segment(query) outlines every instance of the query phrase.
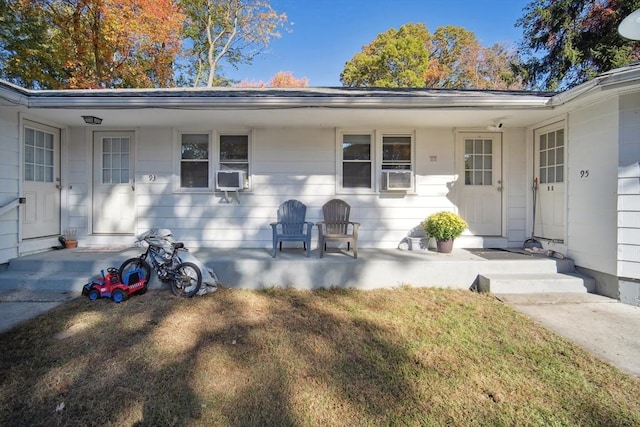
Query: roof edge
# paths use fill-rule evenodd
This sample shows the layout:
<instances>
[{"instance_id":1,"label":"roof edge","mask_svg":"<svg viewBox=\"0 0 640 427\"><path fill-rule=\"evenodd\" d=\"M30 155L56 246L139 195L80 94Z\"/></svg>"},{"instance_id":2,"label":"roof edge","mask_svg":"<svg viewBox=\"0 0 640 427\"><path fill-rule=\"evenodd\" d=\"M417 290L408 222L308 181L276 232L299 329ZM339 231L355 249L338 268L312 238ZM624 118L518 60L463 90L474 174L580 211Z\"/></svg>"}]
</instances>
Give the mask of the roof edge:
<instances>
[{"instance_id":1,"label":"roof edge","mask_svg":"<svg viewBox=\"0 0 640 427\"><path fill-rule=\"evenodd\" d=\"M597 76L593 79L565 91L559 93L553 96L550 101L552 106L555 107L563 105L573 101L581 97L597 91L605 90L628 85L633 82L640 85L640 62L608 71Z\"/></svg>"}]
</instances>

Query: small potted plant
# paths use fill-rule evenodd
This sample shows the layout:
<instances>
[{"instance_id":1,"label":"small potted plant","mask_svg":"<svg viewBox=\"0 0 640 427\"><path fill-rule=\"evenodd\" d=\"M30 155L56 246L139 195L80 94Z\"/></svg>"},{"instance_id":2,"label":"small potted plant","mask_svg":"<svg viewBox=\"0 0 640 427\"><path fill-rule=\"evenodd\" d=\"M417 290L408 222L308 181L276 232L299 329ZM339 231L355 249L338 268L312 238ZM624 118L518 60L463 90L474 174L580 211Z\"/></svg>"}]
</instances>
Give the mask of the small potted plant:
<instances>
[{"instance_id":1,"label":"small potted plant","mask_svg":"<svg viewBox=\"0 0 640 427\"><path fill-rule=\"evenodd\" d=\"M430 215L422 224L425 232L428 236L436 239L438 252L449 253L453 250L453 241L462 234L464 230L468 227L467 223L458 215L452 212L444 211Z\"/></svg>"},{"instance_id":2,"label":"small potted plant","mask_svg":"<svg viewBox=\"0 0 640 427\"><path fill-rule=\"evenodd\" d=\"M65 230L61 239L61 240L66 248L75 248L78 246L77 237L77 230L74 228L69 228Z\"/></svg>"}]
</instances>

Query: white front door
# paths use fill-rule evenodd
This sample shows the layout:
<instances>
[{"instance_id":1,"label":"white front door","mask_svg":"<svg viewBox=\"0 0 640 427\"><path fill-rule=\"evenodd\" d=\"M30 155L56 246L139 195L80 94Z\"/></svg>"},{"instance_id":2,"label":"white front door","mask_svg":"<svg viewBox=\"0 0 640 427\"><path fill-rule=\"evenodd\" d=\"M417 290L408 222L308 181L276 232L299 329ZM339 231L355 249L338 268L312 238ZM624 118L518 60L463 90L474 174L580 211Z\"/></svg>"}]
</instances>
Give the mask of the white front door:
<instances>
[{"instance_id":1,"label":"white front door","mask_svg":"<svg viewBox=\"0 0 640 427\"><path fill-rule=\"evenodd\" d=\"M460 133L457 138L458 168L458 199L459 213L468 224L468 232L473 235L490 236L500 236L502 232L502 162L501 148L502 142L501 134L491 133Z\"/></svg>"},{"instance_id":2,"label":"white front door","mask_svg":"<svg viewBox=\"0 0 640 427\"><path fill-rule=\"evenodd\" d=\"M539 238L552 240L560 243L564 242L565 230L565 205L565 134L563 124L537 129L535 133L535 168L534 172L537 179L537 188L534 236Z\"/></svg>"},{"instance_id":3,"label":"white front door","mask_svg":"<svg viewBox=\"0 0 640 427\"><path fill-rule=\"evenodd\" d=\"M135 230L135 199L134 195L135 187L133 164L134 164L133 154L134 132L94 132L94 156L93 169L94 173L93 186L93 207L92 226L94 234L133 234Z\"/></svg>"},{"instance_id":4,"label":"white front door","mask_svg":"<svg viewBox=\"0 0 640 427\"><path fill-rule=\"evenodd\" d=\"M61 209L60 182L60 130L31 122L25 121L23 128L24 147L23 164L23 195L27 201L22 209L22 239L60 235L60 213Z\"/></svg>"}]
</instances>

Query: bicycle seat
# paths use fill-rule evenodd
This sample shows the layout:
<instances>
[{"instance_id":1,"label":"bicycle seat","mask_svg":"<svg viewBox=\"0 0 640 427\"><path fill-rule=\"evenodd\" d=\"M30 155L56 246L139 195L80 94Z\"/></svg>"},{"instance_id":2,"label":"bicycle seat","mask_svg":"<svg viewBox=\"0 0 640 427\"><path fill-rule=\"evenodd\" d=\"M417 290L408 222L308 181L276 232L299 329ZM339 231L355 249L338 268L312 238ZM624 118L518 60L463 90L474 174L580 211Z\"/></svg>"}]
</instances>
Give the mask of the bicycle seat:
<instances>
[{"instance_id":1,"label":"bicycle seat","mask_svg":"<svg viewBox=\"0 0 640 427\"><path fill-rule=\"evenodd\" d=\"M180 249L184 248L184 243L182 242L178 242L174 244L174 248L176 249Z\"/></svg>"}]
</instances>

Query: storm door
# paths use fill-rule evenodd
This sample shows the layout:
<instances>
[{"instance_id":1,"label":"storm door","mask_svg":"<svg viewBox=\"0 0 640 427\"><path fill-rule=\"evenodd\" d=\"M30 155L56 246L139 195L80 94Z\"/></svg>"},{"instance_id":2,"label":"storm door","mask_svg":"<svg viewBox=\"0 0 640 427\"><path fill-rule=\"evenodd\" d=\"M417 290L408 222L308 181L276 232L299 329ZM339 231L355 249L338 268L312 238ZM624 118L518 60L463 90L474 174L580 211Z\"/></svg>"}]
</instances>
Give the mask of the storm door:
<instances>
[{"instance_id":1,"label":"storm door","mask_svg":"<svg viewBox=\"0 0 640 427\"><path fill-rule=\"evenodd\" d=\"M133 234L135 230L136 207L134 194L135 186L133 165L134 161L133 157L134 132L94 132L93 189L93 205L92 226L94 234Z\"/></svg>"},{"instance_id":2,"label":"storm door","mask_svg":"<svg viewBox=\"0 0 640 427\"><path fill-rule=\"evenodd\" d=\"M22 193L26 200L24 207L20 209L22 217L22 238L26 239L59 235L60 229L61 196L60 191L60 130L31 122L26 121L23 130L23 184Z\"/></svg>"},{"instance_id":3,"label":"storm door","mask_svg":"<svg viewBox=\"0 0 640 427\"><path fill-rule=\"evenodd\" d=\"M491 236L500 236L502 232L502 164L501 135L492 133L474 134L463 134L458 135L457 141L458 165L458 199L459 213L469 225L469 232L474 235Z\"/></svg>"},{"instance_id":4,"label":"storm door","mask_svg":"<svg viewBox=\"0 0 640 427\"><path fill-rule=\"evenodd\" d=\"M537 179L536 210L536 219L534 232L536 237L564 243L566 217L565 184L565 132L561 124L537 130L535 134L535 168L534 172Z\"/></svg>"}]
</instances>

